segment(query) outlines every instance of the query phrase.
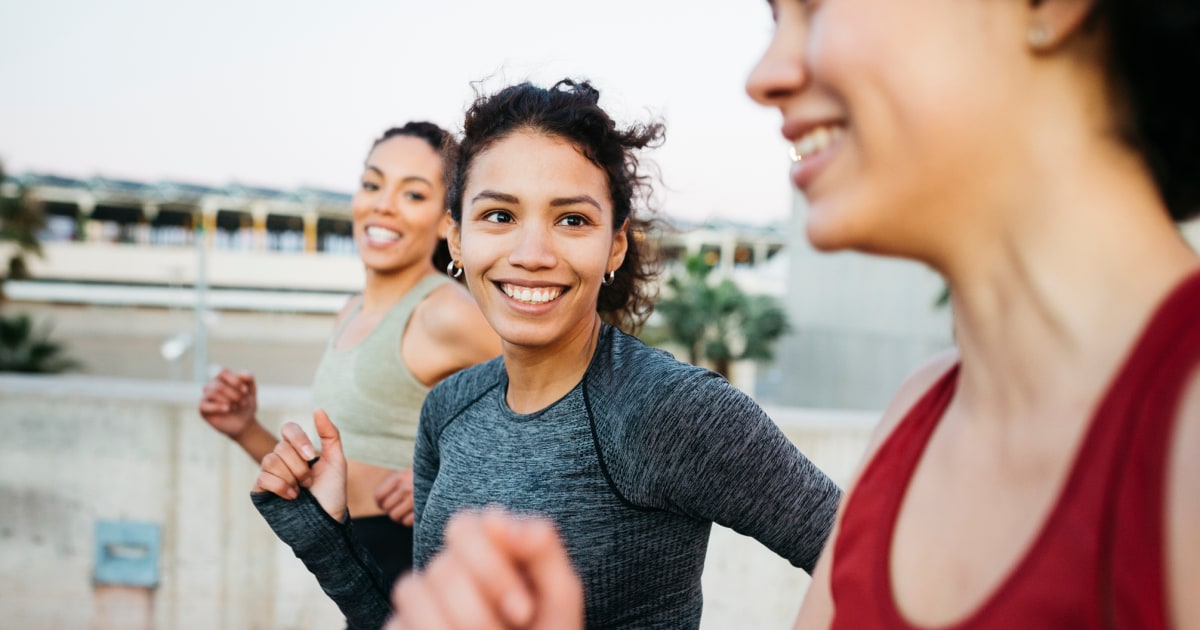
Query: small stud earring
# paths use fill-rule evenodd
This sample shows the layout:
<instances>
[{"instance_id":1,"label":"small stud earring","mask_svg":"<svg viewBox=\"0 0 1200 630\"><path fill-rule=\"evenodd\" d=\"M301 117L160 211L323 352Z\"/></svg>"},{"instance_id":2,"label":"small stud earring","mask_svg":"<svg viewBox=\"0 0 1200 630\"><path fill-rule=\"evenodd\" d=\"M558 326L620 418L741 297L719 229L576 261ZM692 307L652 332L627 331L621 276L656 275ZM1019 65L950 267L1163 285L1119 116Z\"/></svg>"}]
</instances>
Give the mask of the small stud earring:
<instances>
[{"instance_id":1,"label":"small stud earring","mask_svg":"<svg viewBox=\"0 0 1200 630\"><path fill-rule=\"evenodd\" d=\"M1041 49L1048 45L1051 41L1053 34L1050 28L1042 24L1038 23L1031 26L1027 32L1027 41L1030 46L1036 49Z\"/></svg>"}]
</instances>

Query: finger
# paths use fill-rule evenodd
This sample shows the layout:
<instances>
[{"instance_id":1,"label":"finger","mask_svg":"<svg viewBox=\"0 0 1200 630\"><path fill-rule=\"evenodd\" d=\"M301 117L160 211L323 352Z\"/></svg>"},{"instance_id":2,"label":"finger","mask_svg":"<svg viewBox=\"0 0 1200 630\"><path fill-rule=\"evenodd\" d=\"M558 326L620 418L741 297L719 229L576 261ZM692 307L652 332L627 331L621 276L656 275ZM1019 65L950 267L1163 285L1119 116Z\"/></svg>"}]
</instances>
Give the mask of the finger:
<instances>
[{"instance_id":1,"label":"finger","mask_svg":"<svg viewBox=\"0 0 1200 630\"><path fill-rule=\"evenodd\" d=\"M489 580L485 577L481 578L469 567L464 565L460 553L441 553L431 561L424 571L425 582L431 595L439 600L441 610L455 628L502 629L504 625L501 618L503 614L484 584Z\"/></svg>"},{"instance_id":2,"label":"finger","mask_svg":"<svg viewBox=\"0 0 1200 630\"><path fill-rule=\"evenodd\" d=\"M404 504L398 504L393 506L387 510L389 519L397 523L409 525L406 521L411 522L413 513L413 506L411 500Z\"/></svg>"},{"instance_id":3,"label":"finger","mask_svg":"<svg viewBox=\"0 0 1200 630\"><path fill-rule=\"evenodd\" d=\"M385 478L376 488L374 492L374 498L377 504L383 509L387 509L385 502L389 496L393 494L398 488L400 482L399 473L392 473Z\"/></svg>"},{"instance_id":4,"label":"finger","mask_svg":"<svg viewBox=\"0 0 1200 630\"><path fill-rule=\"evenodd\" d=\"M313 446L311 441L302 429L296 423L288 422L283 425L280 430L282 441L290 445L300 456L306 462L311 461L317 457L317 453Z\"/></svg>"},{"instance_id":5,"label":"finger","mask_svg":"<svg viewBox=\"0 0 1200 630\"><path fill-rule=\"evenodd\" d=\"M243 371L241 374L241 381L245 389L246 394L250 396L256 396L256 380L251 373Z\"/></svg>"},{"instance_id":6,"label":"finger","mask_svg":"<svg viewBox=\"0 0 1200 630\"><path fill-rule=\"evenodd\" d=\"M201 414L215 414L226 413L230 410L228 404L219 402L215 402L207 400L202 400L199 405L198 408Z\"/></svg>"},{"instance_id":7,"label":"finger","mask_svg":"<svg viewBox=\"0 0 1200 630\"><path fill-rule=\"evenodd\" d=\"M403 487L395 487L379 504L383 510L388 511L402 504L406 498L411 498L411 490Z\"/></svg>"},{"instance_id":8,"label":"finger","mask_svg":"<svg viewBox=\"0 0 1200 630\"><path fill-rule=\"evenodd\" d=\"M415 520L415 510L410 510L410 511L398 521L403 525L410 528L414 526Z\"/></svg>"},{"instance_id":9,"label":"finger","mask_svg":"<svg viewBox=\"0 0 1200 630\"><path fill-rule=\"evenodd\" d=\"M240 397L236 390L221 382L214 381L206 385L202 390L204 398L210 398L214 399L219 398L223 400L232 400Z\"/></svg>"},{"instance_id":10,"label":"finger","mask_svg":"<svg viewBox=\"0 0 1200 630\"><path fill-rule=\"evenodd\" d=\"M488 509L482 517L482 528L488 538L498 542L519 564L522 575L528 580L527 588L532 587L536 604L531 628L582 628L583 612L582 585L571 564L569 556L552 522L540 517L517 517L499 510Z\"/></svg>"},{"instance_id":11,"label":"finger","mask_svg":"<svg viewBox=\"0 0 1200 630\"><path fill-rule=\"evenodd\" d=\"M322 444L322 453L334 462L340 462L344 460L340 439L340 432L323 410L318 409L314 411L314 426Z\"/></svg>"},{"instance_id":12,"label":"finger","mask_svg":"<svg viewBox=\"0 0 1200 630\"><path fill-rule=\"evenodd\" d=\"M262 467L256 482L256 487L273 493L284 498L293 499L298 496L298 485L286 466L282 464L274 453L269 453L262 459Z\"/></svg>"},{"instance_id":13,"label":"finger","mask_svg":"<svg viewBox=\"0 0 1200 630\"><path fill-rule=\"evenodd\" d=\"M227 369L223 369L218 374L214 381L219 382L239 392L244 392L244 387L241 376Z\"/></svg>"},{"instance_id":14,"label":"finger","mask_svg":"<svg viewBox=\"0 0 1200 630\"><path fill-rule=\"evenodd\" d=\"M524 627L533 616L535 603L534 594L521 574L520 560L511 554L506 530L499 536L490 536L485 532L483 515L475 512L460 512L451 518L446 527L444 553L454 554L464 566L472 572L484 593L510 625Z\"/></svg>"},{"instance_id":15,"label":"finger","mask_svg":"<svg viewBox=\"0 0 1200 630\"><path fill-rule=\"evenodd\" d=\"M509 532L512 537L513 548L524 561L524 574L533 586L537 603L532 628L583 628L583 597L582 584L572 565L568 554L553 524L543 519L523 518L509 524Z\"/></svg>"},{"instance_id":16,"label":"finger","mask_svg":"<svg viewBox=\"0 0 1200 630\"><path fill-rule=\"evenodd\" d=\"M263 471L256 480L255 486L252 492L269 492L287 500L295 500L298 496L298 491L292 486L285 481L267 472Z\"/></svg>"},{"instance_id":17,"label":"finger","mask_svg":"<svg viewBox=\"0 0 1200 630\"><path fill-rule=\"evenodd\" d=\"M402 628L422 629L451 628L440 608L440 604L433 596L421 573L410 573L399 581L393 591L392 598L395 615L395 621Z\"/></svg>"},{"instance_id":18,"label":"finger","mask_svg":"<svg viewBox=\"0 0 1200 630\"><path fill-rule=\"evenodd\" d=\"M277 442L272 452L283 462L300 485L306 487L310 487L312 483L312 477L311 470L307 462L288 441L281 440Z\"/></svg>"}]
</instances>

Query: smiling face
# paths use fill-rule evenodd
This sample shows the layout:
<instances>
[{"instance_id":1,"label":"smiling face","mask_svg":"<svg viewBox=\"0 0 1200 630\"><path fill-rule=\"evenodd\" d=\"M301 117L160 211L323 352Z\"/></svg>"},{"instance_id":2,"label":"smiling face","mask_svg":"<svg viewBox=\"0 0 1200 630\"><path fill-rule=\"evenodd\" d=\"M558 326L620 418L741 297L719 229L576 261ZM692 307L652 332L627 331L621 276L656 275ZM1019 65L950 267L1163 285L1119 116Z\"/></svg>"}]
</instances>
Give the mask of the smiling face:
<instances>
[{"instance_id":1,"label":"smiling face","mask_svg":"<svg viewBox=\"0 0 1200 630\"><path fill-rule=\"evenodd\" d=\"M621 266L626 247L625 231L615 226L605 173L565 140L528 131L516 131L479 154L470 164L464 189L461 224L451 229L450 249L464 269L467 283L489 323L506 343L526 347L548 347L591 331L597 320L597 300L604 274Z\"/></svg>"},{"instance_id":2,"label":"smiling face","mask_svg":"<svg viewBox=\"0 0 1200 630\"><path fill-rule=\"evenodd\" d=\"M872 252L924 257L941 240L963 228L981 199L993 199L1009 165L1028 161L1019 142L1014 142L1012 123L1028 105L1024 102L1026 3L968 0L774 0L776 30L771 43L747 81L747 92L759 103L779 109L783 116L782 134L793 146L792 182L809 200L808 235L819 249L853 248Z\"/></svg>"},{"instance_id":3,"label":"smiling face","mask_svg":"<svg viewBox=\"0 0 1200 630\"><path fill-rule=\"evenodd\" d=\"M421 265L431 266L430 260L439 239L445 230L445 190L442 175L442 157L422 138L401 135L392 137L377 144L367 158L359 188L352 200L354 235L361 259L369 272L387 274L395 273Z\"/></svg>"}]
</instances>

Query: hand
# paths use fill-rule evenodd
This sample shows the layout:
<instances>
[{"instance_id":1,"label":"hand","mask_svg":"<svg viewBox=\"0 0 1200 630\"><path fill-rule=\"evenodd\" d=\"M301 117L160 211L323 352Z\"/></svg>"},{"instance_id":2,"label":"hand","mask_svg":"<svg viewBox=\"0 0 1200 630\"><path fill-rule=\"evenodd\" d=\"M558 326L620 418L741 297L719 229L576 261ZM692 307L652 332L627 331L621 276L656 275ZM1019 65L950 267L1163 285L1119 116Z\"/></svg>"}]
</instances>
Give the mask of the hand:
<instances>
[{"instance_id":1,"label":"hand","mask_svg":"<svg viewBox=\"0 0 1200 630\"><path fill-rule=\"evenodd\" d=\"M413 471L411 467L390 474L375 490L374 497L376 502L388 515L391 520L409 527L413 525L414 520L413 485Z\"/></svg>"},{"instance_id":2,"label":"hand","mask_svg":"<svg viewBox=\"0 0 1200 630\"><path fill-rule=\"evenodd\" d=\"M484 628L490 629L573 630L583 628L583 590L553 524L542 518L518 517L497 509L481 512L461 512L452 518L446 527L444 548L428 564L424 570L407 575L394 588L392 598L395 611L385 630Z\"/></svg>"},{"instance_id":3,"label":"hand","mask_svg":"<svg viewBox=\"0 0 1200 630\"><path fill-rule=\"evenodd\" d=\"M314 425L321 442L322 450L319 458L309 438L296 423L286 423L281 429L281 439L272 451L263 458L260 472L252 492L270 492L288 500L297 498L301 487L307 488L329 515L339 522L346 513L347 497L346 481L347 477L347 464L342 451L339 431L322 409L314 411Z\"/></svg>"},{"instance_id":4,"label":"hand","mask_svg":"<svg viewBox=\"0 0 1200 630\"><path fill-rule=\"evenodd\" d=\"M214 428L232 439L236 440L255 420L257 407L256 396L256 381L250 373L237 373L223 368L220 373L204 386L202 398L198 407L201 416Z\"/></svg>"}]
</instances>

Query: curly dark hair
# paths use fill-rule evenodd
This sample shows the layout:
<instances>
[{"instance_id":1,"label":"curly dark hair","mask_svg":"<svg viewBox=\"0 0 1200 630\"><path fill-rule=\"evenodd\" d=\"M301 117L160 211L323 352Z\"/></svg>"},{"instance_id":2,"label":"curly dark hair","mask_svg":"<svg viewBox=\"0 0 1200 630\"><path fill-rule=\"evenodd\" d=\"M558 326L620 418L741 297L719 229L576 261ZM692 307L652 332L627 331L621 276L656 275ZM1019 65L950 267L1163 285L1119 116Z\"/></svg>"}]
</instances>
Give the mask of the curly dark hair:
<instances>
[{"instance_id":1,"label":"curly dark hair","mask_svg":"<svg viewBox=\"0 0 1200 630\"><path fill-rule=\"evenodd\" d=\"M1091 19L1105 29L1109 42L1108 49L1110 72L1127 101L1129 114L1121 131L1123 140L1140 151L1148 162L1160 192L1173 220L1184 221L1200 215L1200 89L1196 78L1200 68L1200 4L1194 0L1099 0Z\"/></svg>"},{"instance_id":2,"label":"curly dark hair","mask_svg":"<svg viewBox=\"0 0 1200 630\"><path fill-rule=\"evenodd\" d=\"M664 125L657 121L620 128L598 103L601 93L587 81L562 79L548 89L526 82L504 88L494 94L479 96L466 112L461 142L453 154L453 173L447 195L448 206L454 220L461 224L463 197L473 160L497 142L517 131L531 131L564 139L577 148L581 154L605 172L614 214L614 226L620 226L628 220L628 249L611 285L601 287L596 309L604 320L629 332L637 333L651 313L656 295L654 279L660 270L657 254L644 237L656 224L650 215L651 177L640 168L637 150L660 145L664 135ZM637 216L640 208L645 216Z\"/></svg>"},{"instance_id":3,"label":"curly dark hair","mask_svg":"<svg viewBox=\"0 0 1200 630\"><path fill-rule=\"evenodd\" d=\"M401 136L418 138L428 143L443 159L443 182L447 190L451 184L451 171L453 167L450 161L450 157L457 146L457 141L452 133L431 122L421 121L410 121L400 127L393 127L388 129L372 143L371 150L383 142L394 137ZM452 260L448 245L445 239L440 238L432 256L432 263L435 269L442 270L446 269Z\"/></svg>"}]
</instances>

